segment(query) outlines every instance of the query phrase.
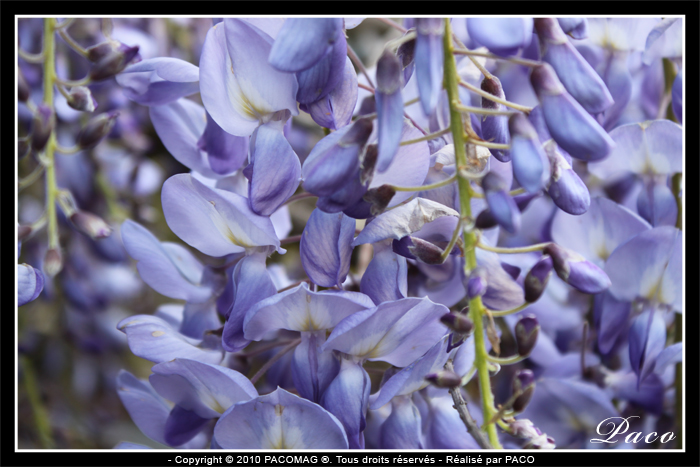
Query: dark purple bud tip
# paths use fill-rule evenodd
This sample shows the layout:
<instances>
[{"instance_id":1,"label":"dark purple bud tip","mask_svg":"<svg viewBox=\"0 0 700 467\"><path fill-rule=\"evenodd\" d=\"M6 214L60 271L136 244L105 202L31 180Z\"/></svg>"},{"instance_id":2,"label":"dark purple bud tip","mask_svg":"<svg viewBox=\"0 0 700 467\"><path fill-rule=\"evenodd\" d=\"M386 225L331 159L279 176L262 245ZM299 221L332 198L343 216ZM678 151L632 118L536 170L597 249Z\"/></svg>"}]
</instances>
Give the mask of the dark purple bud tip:
<instances>
[{"instance_id":1,"label":"dark purple bud tip","mask_svg":"<svg viewBox=\"0 0 700 467\"><path fill-rule=\"evenodd\" d=\"M466 316L462 314L454 313L447 313L440 318L440 321L447 326L451 330L461 334L469 335L473 331L474 323Z\"/></svg>"},{"instance_id":2,"label":"dark purple bud tip","mask_svg":"<svg viewBox=\"0 0 700 467\"><path fill-rule=\"evenodd\" d=\"M373 217L383 213L396 192L392 186L386 184L379 187L368 190L363 197L365 201L371 204L370 212Z\"/></svg>"},{"instance_id":3,"label":"dark purple bud tip","mask_svg":"<svg viewBox=\"0 0 700 467\"><path fill-rule=\"evenodd\" d=\"M559 277L573 287L582 292L590 294L594 294L602 292L610 287L611 283L610 279L604 271L575 252L565 249L551 242L545 249L544 252L552 257L554 269Z\"/></svg>"},{"instance_id":4,"label":"dark purple bud tip","mask_svg":"<svg viewBox=\"0 0 700 467\"><path fill-rule=\"evenodd\" d=\"M467 281L467 295L469 299L472 299L482 295L486 292L487 286L487 274L485 269L481 267L477 267L471 272L469 277Z\"/></svg>"},{"instance_id":5,"label":"dark purple bud tip","mask_svg":"<svg viewBox=\"0 0 700 467\"><path fill-rule=\"evenodd\" d=\"M490 229L499 225L497 221L489 209L484 209L486 210L481 211L477 217L475 221L475 227L482 230Z\"/></svg>"},{"instance_id":6,"label":"dark purple bud tip","mask_svg":"<svg viewBox=\"0 0 700 467\"><path fill-rule=\"evenodd\" d=\"M534 376L533 372L530 370L521 370L516 373L513 382L513 393L521 393L515 400L512 407L515 412L518 413L522 412L526 407L530 400L534 392L535 387Z\"/></svg>"},{"instance_id":7,"label":"dark purple bud tip","mask_svg":"<svg viewBox=\"0 0 700 467\"><path fill-rule=\"evenodd\" d=\"M461 377L457 373L447 370L443 370L438 372L429 374L425 376L425 379L429 381L434 385L441 388L453 388L461 386Z\"/></svg>"},{"instance_id":8,"label":"dark purple bud tip","mask_svg":"<svg viewBox=\"0 0 700 467\"><path fill-rule=\"evenodd\" d=\"M21 241L25 240L31 233L33 229L32 228L31 226L27 225L19 225L18 228L18 240Z\"/></svg>"},{"instance_id":9,"label":"dark purple bud tip","mask_svg":"<svg viewBox=\"0 0 700 467\"><path fill-rule=\"evenodd\" d=\"M360 146L364 146L368 139L372 131L373 125L372 120L368 118L360 118L353 123L351 128L346 132L339 141L338 144L341 147L349 147L355 145Z\"/></svg>"},{"instance_id":10,"label":"dark purple bud tip","mask_svg":"<svg viewBox=\"0 0 700 467\"><path fill-rule=\"evenodd\" d=\"M402 70L403 83L407 83L411 77L415 67L414 57L415 53L415 38L401 44L397 50L397 55L401 62Z\"/></svg>"},{"instance_id":11,"label":"dark purple bud tip","mask_svg":"<svg viewBox=\"0 0 700 467\"><path fill-rule=\"evenodd\" d=\"M537 319L535 315L530 314L523 317L516 323L515 330L515 337L519 355L524 357L530 354L536 343L540 327Z\"/></svg>"},{"instance_id":12,"label":"dark purple bud tip","mask_svg":"<svg viewBox=\"0 0 700 467\"><path fill-rule=\"evenodd\" d=\"M408 246L409 252L419 260L427 264L435 265L444 263L446 258L442 257L444 250L438 246L428 241L415 237L411 237L412 246Z\"/></svg>"},{"instance_id":13,"label":"dark purple bud tip","mask_svg":"<svg viewBox=\"0 0 700 467\"><path fill-rule=\"evenodd\" d=\"M485 193L488 192L506 191L508 188L505 181L501 176L494 172L490 170L483 178L481 182L481 186Z\"/></svg>"},{"instance_id":14,"label":"dark purple bud tip","mask_svg":"<svg viewBox=\"0 0 700 467\"><path fill-rule=\"evenodd\" d=\"M39 151L43 150L47 143L55 124L55 119L52 110L44 104L42 104L37 107L36 113L35 111L32 122L31 144L32 150Z\"/></svg>"},{"instance_id":15,"label":"dark purple bud tip","mask_svg":"<svg viewBox=\"0 0 700 467\"><path fill-rule=\"evenodd\" d=\"M18 78L18 100L21 102L26 102L29 98L31 90L28 84L24 78L20 70L18 68L17 80Z\"/></svg>"},{"instance_id":16,"label":"dark purple bud tip","mask_svg":"<svg viewBox=\"0 0 700 467\"><path fill-rule=\"evenodd\" d=\"M481 89L498 98L505 99L505 95L500 81L497 77L493 76L492 78L484 78L481 84ZM501 104L497 103L490 99L482 97L481 104L482 108L489 109L500 109Z\"/></svg>"},{"instance_id":17,"label":"dark purple bud tip","mask_svg":"<svg viewBox=\"0 0 700 467\"><path fill-rule=\"evenodd\" d=\"M138 59L139 46L130 47L120 43L112 52L108 53L98 60L92 67L89 73L90 80L99 81L110 78L124 70L129 63L133 60Z\"/></svg>"},{"instance_id":18,"label":"dark purple bud tip","mask_svg":"<svg viewBox=\"0 0 700 467\"><path fill-rule=\"evenodd\" d=\"M567 42L567 37L558 22L555 18L536 18L534 21L534 27L540 40L550 43L559 44Z\"/></svg>"},{"instance_id":19,"label":"dark purple bud tip","mask_svg":"<svg viewBox=\"0 0 700 467\"><path fill-rule=\"evenodd\" d=\"M518 113L511 116L509 120L509 130L512 137L519 136L531 140L538 140L538 135L536 129L525 115L520 113Z\"/></svg>"},{"instance_id":20,"label":"dark purple bud tip","mask_svg":"<svg viewBox=\"0 0 700 467\"><path fill-rule=\"evenodd\" d=\"M106 41L95 45L87 49L87 56L88 60L94 63L100 60L110 54L116 51L113 42L109 41Z\"/></svg>"},{"instance_id":21,"label":"dark purple bud tip","mask_svg":"<svg viewBox=\"0 0 700 467\"><path fill-rule=\"evenodd\" d=\"M376 71L377 86L376 90L384 94L392 94L398 91L402 88L402 65L398 57L388 50L385 50L377 63L377 73Z\"/></svg>"},{"instance_id":22,"label":"dark purple bud tip","mask_svg":"<svg viewBox=\"0 0 700 467\"><path fill-rule=\"evenodd\" d=\"M81 86L70 89L67 101L68 105L75 110L87 112L93 112L97 106L97 102L93 97L89 88Z\"/></svg>"},{"instance_id":23,"label":"dark purple bud tip","mask_svg":"<svg viewBox=\"0 0 700 467\"><path fill-rule=\"evenodd\" d=\"M529 303L534 303L540 298L546 287L552 272L553 266L553 262L550 256L544 255L532 268L525 277L524 284L525 301Z\"/></svg>"},{"instance_id":24,"label":"dark purple bud tip","mask_svg":"<svg viewBox=\"0 0 700 467\"><path fill-rule=\"evenodd\" d=\"M363 99L358 112L358 116L368 115L376 112L376 102L373 94L368 96Z\"/></svg>"},{"instance_id":25,"label":"dark purple bud tip","mask_svg":"<svg viewBox=\"0 0 700 467\"><path fill-rule=\"evenodd\" d=\"M62 256L59 249L55 248L50 248L46 253L44 259L44 263L43 267L44 271L49 277L53 277L61 271L63 265L63 261Z\"/></svg>"},{"instance_id":26,"label":"dark purple bud tip","mask_svg":"<svg viewBox=\"0 0 700 467\"><path fill-rule=\"evenodd\" d=\"M360 175L360 182L364 185L368 185L372 180L378 156L378 144L368 144L361 160Z\"/></svg>"},{"instance_id":27,"label":"dark purple bud tip","mask_svg":"<svg viewBox=\"0 0 700 467\"><path fill-rule=\"evenodd\" d=\"M88 212L82 211L77 211L70 216L71 223L75 226L76 229L94 239L102 239L110 236L112 232L112 229L104 220L97 216Z\"/></svg>"},{"instance_id":28,"label":"dark purple bud tip","mask_svg":"<svg viewBox=\"0 0 700 467\"><path fill-rule=\"evenodd\" d=\"M565 89L563 85L556 74L555 70L548 63L544 63L534 68L533 69L530 78L533 87L538 97L541 97L542 94L547 95L559 95L564 93Z\"/></svg>"},{"instance_id":29,"label":"dark purple bud tip","mask_svg":"<svg viewBox=\"0 0 700 467\"><path fill-rule=\"evenodd\" d=\"M113 111L101 114L89 121L81 131L78 136L78 146L84 149L89 149L95 146L106 136L107 136L113 127L120 112Z\"/></svg>"}]
</instances>

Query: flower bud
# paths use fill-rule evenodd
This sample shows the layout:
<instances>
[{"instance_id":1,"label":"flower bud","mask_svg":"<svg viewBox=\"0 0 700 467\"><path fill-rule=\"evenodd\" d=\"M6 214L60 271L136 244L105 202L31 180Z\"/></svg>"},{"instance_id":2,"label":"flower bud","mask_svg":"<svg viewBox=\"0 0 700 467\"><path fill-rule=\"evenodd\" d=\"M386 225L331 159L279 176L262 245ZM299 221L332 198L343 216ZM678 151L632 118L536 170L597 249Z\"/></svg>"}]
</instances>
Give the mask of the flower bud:
<instances>
[{"instance_id":1,"label":"flower bud","mask_svg":"<svg viewBox=\"0 0 700 467\"><path fill-rule=\"evenodd\" d=\"M20 69L18 69L17 80L18 78L18 100L21 102L26 102L29 98L31 90L28 84L24 78L22 73Z\"/></svg>"},{"instance_id":2,"label":"flower bud","mask_svg":"<svg viewBox=\"0 0 700 467\"><path fill-rule=\"evenodd\" d=\"M396 192L391 185L385 184L367 191L363 197L365 201L371 204L370 210L371 216L376 216L384 212Z\"/></svg>"},{"instance_id":3,"label":"flower bud","mask_svg":"<svg viewBox=\"0 0 700 467\"><path fill-rule=\"evenodd\" d=\"M515 337L519 355L524 357L530 354L536 343L540 327L537 319L535 315L530 314L521 318L515 325Z\"/></svg>"},{"instance_id":4,"label":"flower bud","mask_svg":"<svg viewBox=\"0 0 700 467\"><path fill-rule=\"evenodd\" d=\"M93 112L97 106L97 102L93 97L89 88L82 86L78 86L71 89L68 94L67 102L70 107L78 111Z\"/></svg>"},{"instance_id":5,"label":"flower bud","mask_svg":"<svg viewBox=\"0 0 700 467\"><path fill-rule=\"evenodd\" d=\"M429 381L434 385L441 388L453 388L461 386L461 377L456 373L452 371L447 370L443 370L438 372L429 374L425 376L425 379Z\"/></svg>"},{"instance_id":6,"label":"flower bud","mask_svg":"<svg viewBox=\"0 0 700 467\"><path fill-rule=\"evenodd\" d=\"M392 94L401 90L403 84L402 81L402 65L398 57L387 49L379 59L377 63L377 69L376 74L377 86L375 91L385 94Z\"/></svg>"},{"instance_id":7,"label":"flower bud","mask_svg":"<svg viewBox=\"0 0 700 467\"><path fill-rule=\"evenodd\" d=\"M548 177L549 171L549 166L548 161L543 151L535 128L523 114L514 114L509 121L509 129L511 136L511 153L513 165L513 172L520 185L530 193L536 193L541 190Z\"/></svg>"},{"instance_id":8,"label":"flower bud","mask_svg":"<svg viewBox=\"0 0 700 467\"><path fill-rule=\"evenodd\" d=\"M513 403L512 407L515 412L518 413L522 412L526 407L532 397L535 388L534 375L532 371L527 369L518 371L515 376L513 382L513 394L520 393Z\"/></svg>"},{"instance_id":9,"label":"flower bud","mask_svg":"<svg viewBox=\"0 0 700 467\"><path fill-rule=\"evenodd\" d=\"M450 329L458 333L468 335L472 333L474 327L474 323L466 316L460 313L447 313L440 318L440 321L444 324Z\"/></svg>"},{"instance_id":10,"label":"flower bud","mask_svg":"<svg viewBox=\"0 0 700 467\"><path fill-rule=\"evenodd\" d=\"M546 287L552 271L553 265L552 258L544 254L540 259L531 269L526 276L524 282L524 287L525 301L529 303L534 303L540 298Z\"/></svg>"},{"instance_id":11,"label":"flower bud","mask_svg":"<svg viewBox=\"0 0 700 467\"><path fill-rule=\"evenodd\" d=\"M43 267L44 271L49 277L53 277L60 272L63 266L63 261L61 251L57 248L50 248L46 253L44 259L44 263Z\"/></svg>"},{"instance_id":12,"label":"flower bud","mask_svg":"<svg viewBox=\"0 0 700 467\"><path fill-rule=\"evenodd\" d=\"M31 233L33 229L30 225L18 225L18 231L17 233L19 242L20 241L25 240Z\"/></svg>"},{"instance_id":13,"label":"flower bud","mask_svg":"<svg viewBox=\"0 0 700 467\"><path fill-rule=\"evenodd\" d=\"M76 229L94 239L99 239L109 237L112 232L112 228L101 218L88 212L78 210L70 216L70 220Z\"/></svg>"},{"instance_id":14,"label":"flower bud","mask_svg":"<svg viewBox=\"0 0 700 467\"><path fill-rule=\"evenodd\" d=\"M82 149L89 149L95 146L106 136L107 136L113 127L120 112L113 111L111 112L103 113L92 119L83 127L78 136L77 142L79 147Z\"/></svg>"},{"instance_id":15,"label":"flower bud","mask_svg":"<svg viewBox=\"0 0 700 467\"><path fill-rule=\"evenodd\" d=\"M54 128L55 122L55 118L51 109L44 104L38 106L37 110L34 114L32 122L31 147L36 151L40 151L44 149Z\"/></svg>"},{"instance_id":16,"label":"flower bud","mask_svg":"<svg viewBox=\"0 0 700 467\"><path fill-rule=\"evenodd\" d=\"M502 177L491 171L485 175L482 181L482 186L489 209L492 216L504 229L510 233L516 233L520 227L520 211L512 198L507 192L508 187Z\"/></svg>"},{"instance_id":17,"label":"flower bud","mask_svg":"<svg viewBox=\"0 0 700 467\"><path fill-rule=\"evenodd\" d=\"M423 239L416 237L410 237L411 245L408 246L409 252L419 260L427 264L435 265L444 263L445 260L442 256L444 250L435 244Z\"/></svg>"},{"instance_id":18,"label":"flower bud","mask_svg":"<svg viewBox=\"0 0 700 467\"><path fill-rule=\"evenodd\" d=\"M481 296L486 292L487 288L487 273L485 269L479 266L472 270L469 277L467 281L467 296L470 300L476 297Z\"/></svg>"},{"instance_id":19,"label":"flower bud","mask_svg":"<svg viewBox=\"0 0 700 467\"><path fill-rule=\"evenodd\" d=\"M552 257L554 269L559 277L573 287L584 293L593 294L600 293L610 287L611 283L610 279L604 271L575 252L568 250L556 244L551 243L544 249L544 253Z\"/></svg>"},{"instance_id":20,"label":"flower bud","mask_svg":"<svg viewBox=\"0 0 700 467\"><path fill-rule=\"evenodd\" d=\"M590 194L587 187L573 169L569 163L557 149L556 145L553 141L549 141L543 146L550 162L550 169L551 175L550 184L547 190L554 203L561 209L566 212L573 215L580 215L586 213L590 205Z\"/></svg>"},{"instance_id":21,"label":"flower bud","mask_svg":"<svg viewBox=\"0 0 700 467\"><path fill-rule=\"evenodd\" d=\"M508 117L496 115L483 117L481 125L482 136L484 140L500 144L510 144L510 137L508 127ZM504 91L499 79L494 76L491 78L485 78L481 83L481 89L498 98L505 99ZM511 155L509 150L495 149L490 149L491 154L497 159L502 162L507 162L511 160ZM498 110L506 110L503 105L482 96L481 107L485 109Z\"/></svg>"},{"instance_id":22,"label":"flower bud","mask_svg":"<svg viewBox=\"0 0 700 467\"><path fill-rule=\"evenodd\" d=\"M138 61L138 56L139 46L130 47L120 43L118 47L113 47L111 51L104 53L107 49L103 48L99 49L99 53L94 53L93 56L100 56L91 69L89 73L90 80L99 81L107 79L123 71L130 62L135 59ZM90 52L88 52L88 57L90 56Z\"/></svg>"}]
</instances>

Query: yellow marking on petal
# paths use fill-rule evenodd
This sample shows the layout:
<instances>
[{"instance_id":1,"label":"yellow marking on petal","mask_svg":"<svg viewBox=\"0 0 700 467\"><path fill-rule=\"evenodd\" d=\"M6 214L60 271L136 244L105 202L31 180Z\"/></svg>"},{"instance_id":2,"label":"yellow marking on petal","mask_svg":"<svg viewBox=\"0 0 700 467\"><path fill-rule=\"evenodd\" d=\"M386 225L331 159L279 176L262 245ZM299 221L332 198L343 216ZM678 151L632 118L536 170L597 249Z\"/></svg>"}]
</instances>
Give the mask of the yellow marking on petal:
<instances>
[{"instance_id":1,"label":"yellow marking on petal","mask_svg":"<svg viewBox=\"0 0 700 467\"><path fill-rule=\"evenodd\" d=\"M165 332L160 330L156 330L151 333L153 337L159 337L165 334Z\"/></svg>"}]
</instances>

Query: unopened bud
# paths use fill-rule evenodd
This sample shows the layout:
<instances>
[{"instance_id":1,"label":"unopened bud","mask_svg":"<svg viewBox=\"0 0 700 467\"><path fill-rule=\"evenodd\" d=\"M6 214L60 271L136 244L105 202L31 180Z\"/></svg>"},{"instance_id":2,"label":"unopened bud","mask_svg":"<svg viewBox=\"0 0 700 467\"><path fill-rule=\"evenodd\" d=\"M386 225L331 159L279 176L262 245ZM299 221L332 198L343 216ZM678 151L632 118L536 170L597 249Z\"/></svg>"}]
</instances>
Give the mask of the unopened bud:
<instances>
[{"instance_id":1,"label":"unopened bud","mask_svg":"<svg viewBox=\"0 0 700 467\"><path fill-rule=\"evenodd\" d=\"M44 271L49 277L53 277L60 272L63 266L63 262L62 255L59 249L55 248L50 248L46 253L44 259L44 263L43 267Z\"/></svg>"},{"instance_id":2,"label":"unopened bud","mask_svg":"<svg viewBox=\"0 0 700 467\"><path fill-rule=\"evenodd\" d=\"M410 237L412 246L408 245L408 249L411 254L424 263L435 265L444 263L445 259L442 256L444 250L438 246L428 241L415 237Z\"/></svg>"},{"instance_id":3,"label":"unopened bud","mask_svg":"<svg viewBox=\"0 0 700 467\"><path fill-rule=\"evenodd\" d=\"M402 65L398 57L388 50L385 50L377 63L377 69L376 73L377 85L376 91L377 91L383 94L392 94L401 90L402 86Z\"/></svg>"},{"instance_id":4,"label":"unopened bud","mask_svg":"<svg viewBox=\"0 0 700 467\"><path fill-rule=\"evenodd\" d=\"M21 102L26 102L29 98L31 90L28 84L24 78L20 70L18 68L18 73L17 77L18 81L18 100Z\"/></svg>"},{"instance_id":5,"label":"unopened bud","mask_svg":"<svg viewBox=\"0 0 700 467\"><path fill-rule=\"evenodd\" d=\"M89 88L82 86L72 87L68 94L67 102L70 107L78 111L93 112L97 106L97 102L93 97Z\"/></svg>"},{"instance_id":6,"label":"unopened bud","mask_svg":"<svg viewBox=\"0 0 700 467\"><path fill-rule=\"evenodd\" d=\"M97 145L104 137L108 135L114 125L119 113L115 111L104 113L92 119L85 125L78 135L77 144L82 149L89 149Z\"/></svg>"},{"instance_id":7,"label":"unopened bud","mask_svg":"<svg viewBox=\"0 0 700 467\"><path fill-rule=\"evenodd\" d=\"M31 226L27 225L18 225L18 240L21 241L25 240L32 232L33 230Z\"/></svg>"},{"instance_id":8,"label":"unopened bud","mask_svg":"<svg viewBox=\"0 0 700 467\"><path fill-rule=\"evenodd\" d=\"M535 386L534 375L532 371L527 369L518 371L515 376L513 382L513 394L521 393L520 394L513 403L512 407L515 413L520 413L525 409L531 398L534 392Z\"/></svg>"},{"instance_id":9,"label":"unopened bud","mask_svg":"<svg viewBox=\"0 0 700 467\"><path fill-rule=\"evenodd\" d=\"M415 38L402 43L397 50L397 55L401 62L402 68L403 82L407 84L412 75L415 68L415 63L414 59L415 51Z\"/></svg>"},{"instance_id":10,"label":"unopened bud","mask_svg":"<svg viewBox=\"0 0 700 467\"><path fill-rule=\"evenodd\" d=\"M524 357L530 354L536 343L540 327L537 319L535 315L530 314L521 318L515 325L515 337L519 355Z\"/></svg>"},{"instance_id":11,"label":"unopened bud","mask_svg":"<svg viewBox=\"0 0 700 467\"><path fill-rule=\"evenodd\" d=\"M444 324L450 329L458 333L468 335L472 333L474 327L474 323L466 316L462 314L458 313L447 313L440 318L440 321Z\"/></svg>"},{"instance_id":12,"label":"unopened bud","mask_svg":"<svg viewBox=\"0 0 700 467\"><path fill-rule=\"evenodd\" d=\"M82 211L77 211L70 216L70 220L76 229L94 239L99 239L108 237L112 234L112 229L104 220L97 216L88 212Z\"/></svg>"},{"instance_id":13,"label":"unopened bud","mask_svg":"<svg viewBox=\"0 0 700 467\"><path fill-rule=\"evenodd\" d=\"M94 81L99 81L110 78L124 70L128 64L138 56L139 46L129 47L121 43L118 47L114 47L112 51L102 55L105 49L100 49L100 53L94 56L101 55L90 70L89 75L90 79Z\"/></svg>"},{"instance_id":14,"label":"unopened bud","mask_svg":"<svg viewBox=\"0 0 700 467\"><path fill-rule=\"evenodd\" d=\"M597 266L575 252L568 250L554 243L550 243L543 251L552 257L554 269L559 277L573 287L584 293L593 294L600 293L610 287L611 281L605 272Z\"/></svg>"},{"instance_id":15,"label":"unopened bud","mask_svg":"<svg viewBox=\"0 0 700 467\"><path fill-rule=\"evenodd\" d=\"M35 111L32 122L31 147L36 151L40 151L44 149L54 128L55 122L55 118L53 112L48 106L42 104L37 107L36 113Z\"/></svg>"},{"instance_id":16,"label":"unopened bud","mask_svg":"<svg viewBox=\"0 0 700 467\"><path fill-rule=\"evenodd\" d=\"M546 287L552 272L553 264L551 257L544 255L531 269L526 276L524 282L524 287L525 301L529 303L534 303L540 298Z\"/></svg>"},{"instance_id":17,"label":"unopened bud","mask_svg":"<svg viewBox=\"0 0 700 467\"><path fill-rule=\"evenodd\" d=\"M477 266L471 273L467 281L467 298L472 299L481 296L486 292L487 288L487 274L486 270L482 267Z\"/></svg>"},{"instance_id":18,"label":"unopened bud","mask_svg":"<svg viewBox=\"0 0 700 467\"><path fill-rule=\"evenodd\" d=\"M434 385L441 388L453 388L461 386L461 377L456 373L452 371L447 370L443 370L438 372L429 374L425 376L425 379L429 381Z\"/></svg>"},{"instance_id":19,"label":"unopened bud","mask_svg":"<svg viewBox=\"0 0 700 467\"><path fill-rule=\"evenodd\" d=\"M396 192L391 185L386 184L379 187L368 190L363 197L365 201L371 204L370 212L372 216L376 216L384 212Z\"/></svg>"}]
</instances>

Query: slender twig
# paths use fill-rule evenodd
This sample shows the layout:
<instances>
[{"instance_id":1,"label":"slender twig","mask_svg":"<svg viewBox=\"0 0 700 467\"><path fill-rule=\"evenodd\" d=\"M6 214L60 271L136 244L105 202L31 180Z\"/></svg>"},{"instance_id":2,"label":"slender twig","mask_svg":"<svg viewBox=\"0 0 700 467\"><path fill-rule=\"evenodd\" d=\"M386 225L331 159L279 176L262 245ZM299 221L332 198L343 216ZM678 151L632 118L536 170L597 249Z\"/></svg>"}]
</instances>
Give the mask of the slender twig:
<instances>
[{"instance_id":1,"label":"slender twig","mask_svg":"<svg viewBox=\"0 0 700 467\"><path fill-rule=\"evenodd\" d=\"M464 49L457 49L453 52L458 55L465 55L471 57L482 57L492 59L494 60L507 61L512 63L529 67L535 67L540 66L542 62L526 59L515 57L502 57L486 52L473 51Z\"/></svg>"},{"instance_id":2,"label":"slender twig","mask_svg":"<svg viewBox=\"0 0 700 467\"><path fill-rule=\"evenodd\" d=\"M360 69L367 79L369 85L373 88L375 87L371 78L364 65L358 57L350 45L348 43L347 48L348 55L353 63Z\"/></svg>"},{"instance_id":3,"label":"slender twig","mask_svg":"<svg viewBox=\"0 0 700 467\"><path fill-rule=\"evenodd\" d=\"M75 145L71 147L64 147L62 146L58 143L55 144L55 149L56 151L66 155L75 154L81 151L81 149L79 146Z\"/></svg>"},{"instance_id":4,"label":"slender twig","mask_svg":"<svg viewBox=\"0 0 700 467\"><path fill-rule=\"evenodd\" d=\"M513 309L499 311L491 310L489 310L490 314L494 317L501 317L516 313L521 311L525 309L532 304L530 303L525 303Z\"/></svg>"},{"instance_id":5,"label":"slender twig","mask_svg":"<svg viewBox=\"0 0 700 467\"><path fill-rule=\"evenodd\" d=\"M296 201L307 198L316 197L313 193L303 192L292 196L283 203L283 205L290 204Z\"/></svg>"},{"instance_id":6,"label":"slender twig","mask_svg":"<svg viewBox=\"0 0 700 467\"><path fill-rule=\"evenodd\" d=\"M448 244L441 254L440 259L444 262L450 254L462 232L463 226L463 221L460 219L457 224L452 236Z\"/></svg>"},{"instance_id":7,"label":"slender twig","mask_svg":"<svg viewBox=\"0 0 700 467\"><path fill-rule=\"evenodd\" d=\"M375 91L374 88L371 87L362 83L358 83L358 87L366 90L372 93L376 92Z\"/></svg>"},{"instance_id":8,"label":"slender twig","mask_svg":"<svg viewBox=\"0 0 700 467\"><path fill-rule=\"evenodd\" d=\"M88 51L79 44L69 35L65 29L58 29L58 33L63 40L76 52L84 57L88 57Z\"/></svg>"},{"instance_id":9,"label":"slender twig","mask_svg":"<svg viewBox=\"0 0 700 467\"><path fill-rule=\"evenodd\" d=\"M530 252L540 251L547 247L551 243L549 242L531 245L524 247L514 247L510 248L502 247L495 247L491 246L478 242L477 247L487 251L498 253L511 254L525 253Z\"/></svg>"},{"instance_id":10,"label":"slender twig","mask_svg":"<svg viewBox=\"0 0 700 467\"><path fill-rule=\"evenodd\" d=\"M471 416L468 410L467 405L462 396L460 386L449 390L454 403L454 407L457 411L468 432L482 449L493 449L485 433L481 431L476 421ZM455 371L451 361L448 361L445 365L445 369L449 371Z\"/></svg>"},{"instance_id":11,"label":"slender twig","mask_svg":"<svg viewBox=\"0 0 700 467\"><path fill-rule=\"evenodd\" d=\"M522 188L517 188L519 189L515 189L508 192L509 196L515 196L520 195L526 193L526 192L527 191ZM474 191L472 186L472 191L471 196L475 198L485 198L484 194L480 192Z\"/></svg>"},{"instance_id":12,"label":"slender twig","mask_svg":"<svg viewBox=\"0 0 700 467\"><path fill-rule=\"evenodd\" d=\"M493 75L480 63L472 56L468 56L470 60L479 71L483 74L486 79L493 79ZM463 50L467 49L465 45L459 39L456 34L453 34L453 39L459 47Z\"/></svg>"},{"instance_id":13,"label":"slender twig","mask_svg":"<svg viewBox=\"0 0 700 467\"><path fill-rule=\"evenodd\" d=\"M19 179L18 184L18 189L20 191L36 182L43 173L45 169L44 165L40 163L26 176L23 178Z\"/></svg>"},{"instance_id":14,"label":"slender twig","mask_svg":"<svg viewBox=\"0 0 700 467\"><path fill-rule=\"evenodd\" d=\"M464 81L460 80L459 85L483 97L506 106L520 111L525 113L529 115L533 108L517 104L497 97L483 90Z\"/></svg>"},{"instance_id":15,"label":"slender twig","mask_svg":"<svg viewBox=\"0 0 700 467\"><path fill-rule=\"evenodd\" d=\"M473 113L481 115L490 116L500 116L498 115L509 116L518 113L517 111L500 110L492 109L488 109L477 107L460 105L455 107L462 112L469 113Z\"/></svg>"},{"instance_id":16,"label":"slender twig","mask_svg":"<svg viewBox=\"0 0 700 467\"><path fill-rule=\"evenodd\" d=\"M301 240L302 236L301 234L299 235L291 236L280 240L280 244L283 245L295 243L297 243Z\"/></svg>"},{"instance_id":17,"label":"slender twig","mask_svg":"<svg viewBox=\"0 0 700 467\"><path fill-rule=\"evenodd\" d=\"M50 249L59 249L59 243L58 224L55 199L57 191L54 156L54 149L56 144L55 133L52 132L44 150L44 159L46 163L46 205L48 224L48 245ZM55 18L44 18L44 28L43 47L44 61L43 72L44 104L50 108L53 113L54 107L54 83L56 79L55 70L55 41L54 30Z\"/></svg>"},{"instance_id":18,"label":"slender twig","mask_svg":"<svg viewBox=\"0 0 700 467\"><path fill-rule=\"evenodd\" d=\"M276 354L261 367L250 380L252 384L256 384L257 382L266 372L271 367L278 361L288 352L293 349L301 342L301 337L291 342L285 347Z\"/></svg>"},{"instance_id":19,"label":"slender twig","mask_svg":"<svg viewBox=\"0 0 700 467\"><path fill-rule=\"evenodd\" d=\"M19 57L28 62L35 64L39 64L43 62L44 58L44 52L43 50L37 54L33 54L25 51L21 49L18 49L18 53Z\"/></svg>"},{"instance_id":20,"label":"slender twig","mask_svg":"<svg viewBox=\"0 0 700 467\"><path fill-rule=\"evenodd\" d=\"M405 146L417 143L434 139L446 134L450 133L451 129L450 128L446 128L436 132L428 134L422 137L410 140L407 140L400 142L399 146Z\"/></svg>"},{"instance_id":21,"label":"slender twig","mask_svg":"<svg viewBox=\"0 0 700 467\"><path fill-rule=\"evenodd\" d=\"M448 97L448 102L450 110L450 126L455 148L455 159L457 167L467 166L467 158L462 114L454 107L460 104L458 84L459 82L453 48L450 20L445 18L444 48L444 84ZM469 314L474 324L475 365L477 369L481 399L482 412L485 420L489 420L496 411L494 405L485 347L483 317L485 312L481 297L477 296L470 300L469 307ZM471 219L471 196L470 181L462 172L458 171L458 185L460 204L460 219ZM475 250L469 247L476 243L476 235L474 231L469 229L464 229L463 234L465 249L465 275L477 267ZM502 448L494 425L487 425L486 430L490 444L494 448ZM469 121L468 117L464 120Z\"/></svg>"},{"instance_id":22,"label":"slender twig","mask_svg":"<svg viewBox=\"0 0 700 467\"><path fill-rule=\"evenodd\" d=\"M480 140L476 139L469 139L469 142L474 145L494 149L510 150L511 146L507 144L495 143Z\"/></svg>"},{"instance_id":23,"label":"slender twig","mask_svg":"<svg viewBox=\"0 0 700 467\"><path fill-rule=\"evenodd\" d=\"M406 33L407 29L390 19L386 18L373 18L377 20L378 20L402 33Z\"/></svg>"},{"instance_id":24,"label":"slender twig","mask_svg":"<svg viewBox=\"0 0 700 467\"><path fill-rule=\"evenodd\" d=\"M65 86L71 87L84 86L90 83L91 79L89 75L79 80L65 80L60 78L56 76L54 77L55 81Z\"/></svg>"},{"instance_id":25,"label":"slender twig","mask_svg":"<svg viewBox=\"0 0 700 467\"><path fill-rule=\"evenodd\" d=\"M56 24L54 28L56 30L58 30L63 29L68 27L74 22L76 18L68 18L60 23Z\"/></svg>"},{"instance_id":26,"label":"slender twig","mask_svg":"<svg viewBox=\"0 0 700 467\"><path fill-rule=\"evenodd\" d=\"M499 364L500 365L508 365L518 363L528 357L526 356L514 355L510 357L499 357L487 354L487 358L490 362Z\"/></svg>"},{"instance_id":27,"label":"slender twig","mask_svg":"<svg viewBox=\"0 0 700 467\"><path fill-rule=\"evenodd\" d=\"M417 192L439 188L451 184L455 182L457 178L456 174L444 180L430 184L420 186L410 187L405 187L390 185L396 191Z\"/></svg>"}]
</instances>

